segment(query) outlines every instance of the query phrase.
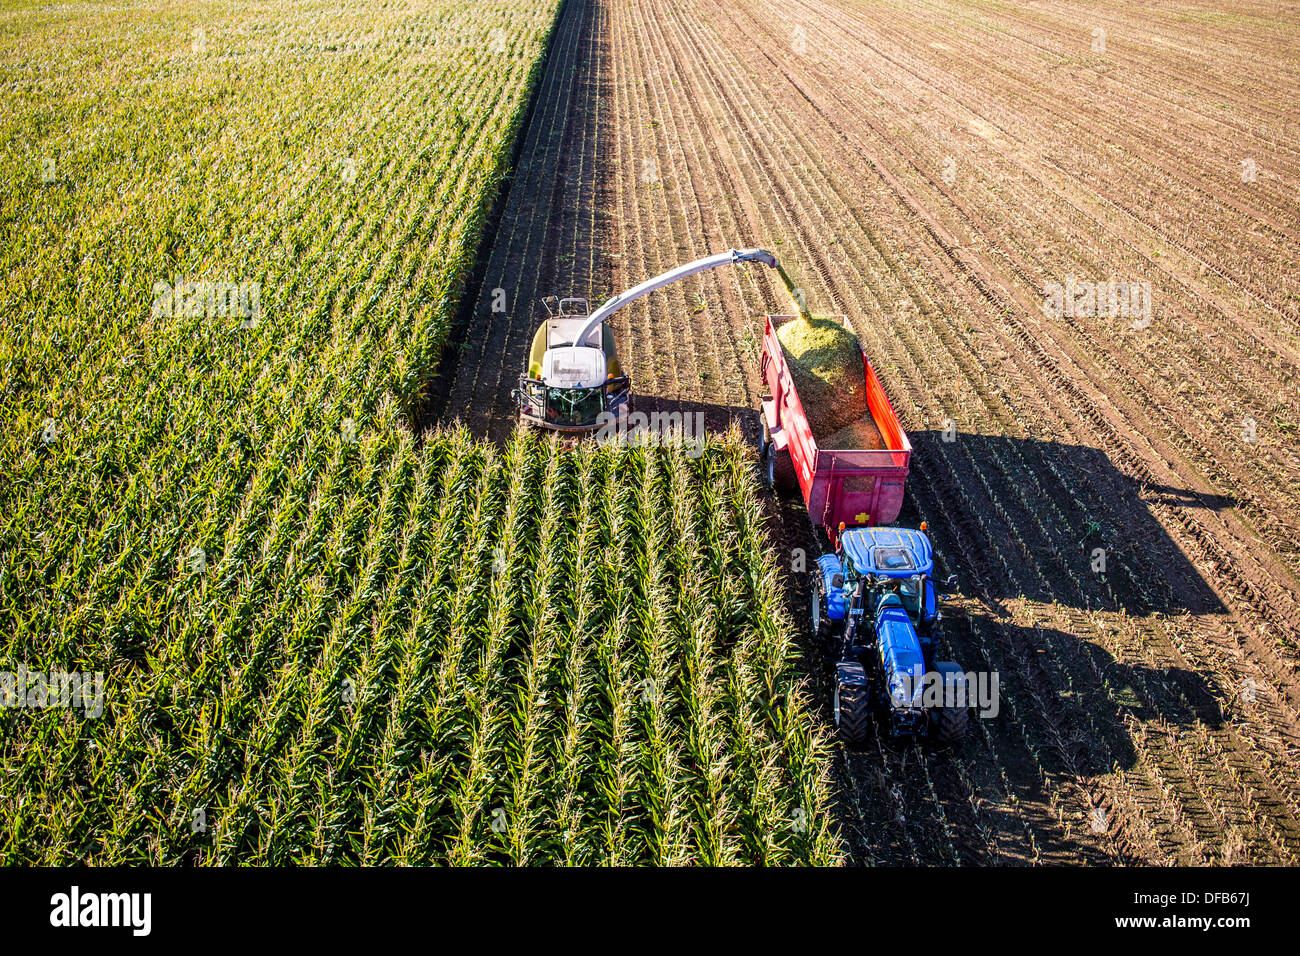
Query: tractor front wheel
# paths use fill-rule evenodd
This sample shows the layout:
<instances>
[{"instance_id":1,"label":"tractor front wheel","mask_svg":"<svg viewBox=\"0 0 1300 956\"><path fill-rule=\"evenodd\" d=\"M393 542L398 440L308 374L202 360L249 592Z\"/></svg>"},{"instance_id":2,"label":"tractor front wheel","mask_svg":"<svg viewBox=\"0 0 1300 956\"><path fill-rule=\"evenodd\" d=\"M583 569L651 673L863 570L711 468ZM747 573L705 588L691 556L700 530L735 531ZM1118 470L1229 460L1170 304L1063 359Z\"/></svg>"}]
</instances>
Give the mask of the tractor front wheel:
<instances>
[{"instance_id":1,"label":"tractor front wheel","mask_svg":"<svg viewBox=\"0 0 1300 956\"><path fill-rule=\"evenodd\" d=\"M957 744L965 737L969 723L969 708L964 706L939 708L931 717L930 740L938 746L949 746Z\"/></svg>"},{"instance_id":2,"label":"tractor front wheel","mask_svg":"<svg viewBox=\"0 0 1300 956\"><path fill-rule=\"evenodd\" d=\"M848 746L859 746L867 740L870 717L867 696L867 687L863 685L837 683L834 700L834 717L839 734Z\"/></svg>"}]
</instances>

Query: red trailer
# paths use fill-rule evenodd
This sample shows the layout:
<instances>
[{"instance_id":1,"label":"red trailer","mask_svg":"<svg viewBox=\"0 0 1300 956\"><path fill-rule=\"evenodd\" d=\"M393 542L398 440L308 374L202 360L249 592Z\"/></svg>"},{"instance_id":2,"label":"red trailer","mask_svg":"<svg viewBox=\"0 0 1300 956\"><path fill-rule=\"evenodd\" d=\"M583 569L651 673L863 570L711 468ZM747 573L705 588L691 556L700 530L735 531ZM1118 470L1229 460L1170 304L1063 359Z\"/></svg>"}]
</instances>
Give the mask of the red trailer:
<instances>
[{"instance_id":1,"label":"red trailer","mask_svg":"<svg viewBox=\"0 0 1300 956\"><path fill-rule=\"evenodd\" d=\"M769 315L765 328L761 370L768 393L762 398L763 436L763 463L768 483L778 491L791 492L798 486L814 525L825 529L834 547L841 522L846 528L890 524L896 520L903 501L903 487L909 468L911 446L872 366L863 353L863 364L868 408L883 439L883 449L821 449L817 445L797 393L775 329L793 316Z\"/></svg>"}]
</instances>

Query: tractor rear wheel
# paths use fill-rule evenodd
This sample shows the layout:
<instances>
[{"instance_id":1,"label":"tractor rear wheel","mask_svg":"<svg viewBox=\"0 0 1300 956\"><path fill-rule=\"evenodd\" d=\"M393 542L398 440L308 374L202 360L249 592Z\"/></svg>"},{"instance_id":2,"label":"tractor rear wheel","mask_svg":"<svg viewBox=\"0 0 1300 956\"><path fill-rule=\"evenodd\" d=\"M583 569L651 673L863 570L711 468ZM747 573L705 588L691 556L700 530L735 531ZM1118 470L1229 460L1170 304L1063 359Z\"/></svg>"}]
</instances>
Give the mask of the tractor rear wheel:
<instances>
[{"instance_id":1,"label":"tractor rear wheel","mask_svg":"<svg viewBox=\"0 0 1300 956\"><path fill-rule=\"evenodd\" d=\"M965 737L969 724L969 707L941 707L933 714L930 736L932 742L940 746L950 746L958 743Z\"/></svg>"},{"instance_id":2,"label":"tractor rear wheel","mask_svg":"<svg viewBox=\"0 0 1300 956\"><path fill-rule=\"evenodd\" d=\"M834 717L839 734L846 744L852 746L860 745L867 740L870 717L867 696L867 687L862 685L848 685L837 682L834 701Z\"/></svg>"}]
</instances>

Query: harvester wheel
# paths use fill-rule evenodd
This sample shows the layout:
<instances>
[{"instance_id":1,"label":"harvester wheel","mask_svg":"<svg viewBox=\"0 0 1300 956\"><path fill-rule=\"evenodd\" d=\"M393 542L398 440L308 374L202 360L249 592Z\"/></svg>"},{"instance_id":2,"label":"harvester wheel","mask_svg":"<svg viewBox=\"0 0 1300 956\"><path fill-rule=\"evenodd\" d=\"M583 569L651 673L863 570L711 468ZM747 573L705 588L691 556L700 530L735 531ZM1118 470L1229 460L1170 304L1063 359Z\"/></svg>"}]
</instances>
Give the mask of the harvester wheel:
<instances>
[{"instance_id":1,"label":"harvester wheel","mask_svg":"<svg viewBox=\"0 0 1300 956\"><path fill-rule=\"evenodd\" d=\"M834 715L839 734L846 744L852 746L860 745L867 740L870 716L868 708L867 687L862 685L850 685L837 682L834 701Z\"/></svg>"},{"instance_id":2,"label":"harvester wheel","mask_svg":"<svg viewBox=\"0 0 1300 956\"><path fill-rule=\"evenodd\" d=\"M949 746L959 743L964 737L967 731L969 723L969 708L964 706L939 708L934 715L931 730L931 741L940 746Z\"/></svg>"}]
</instances>

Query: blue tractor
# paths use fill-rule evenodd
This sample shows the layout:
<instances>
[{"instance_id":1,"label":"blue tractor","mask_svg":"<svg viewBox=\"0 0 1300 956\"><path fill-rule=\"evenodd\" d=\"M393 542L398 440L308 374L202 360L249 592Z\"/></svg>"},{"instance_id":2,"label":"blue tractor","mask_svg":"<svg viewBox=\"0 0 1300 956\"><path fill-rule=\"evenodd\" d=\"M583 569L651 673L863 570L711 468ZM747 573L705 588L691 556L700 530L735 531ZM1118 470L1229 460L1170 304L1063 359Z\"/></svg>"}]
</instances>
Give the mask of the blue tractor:
<instances>
[{"instance_id":1,"label":"blue tractor","mask_svg":"<svg viewBox=\"0 0 1300 956\"><path fill-rule=\"evenodd\" d=\"M852 746L867 740L873 717L881 719L891 737L920 737L939 745L957 744L967 732L970 704L968 678L957 663L934 661L938 635L940 591L933 577L933 554L929 538L921 531L884 527L860 527L839 531L835 553L821 556L812 574L811 623L814 633L828 644L836 668L835 721L841 737ZM943 586L953 586L951 577Z\"/></svg>"}]
</instances>

